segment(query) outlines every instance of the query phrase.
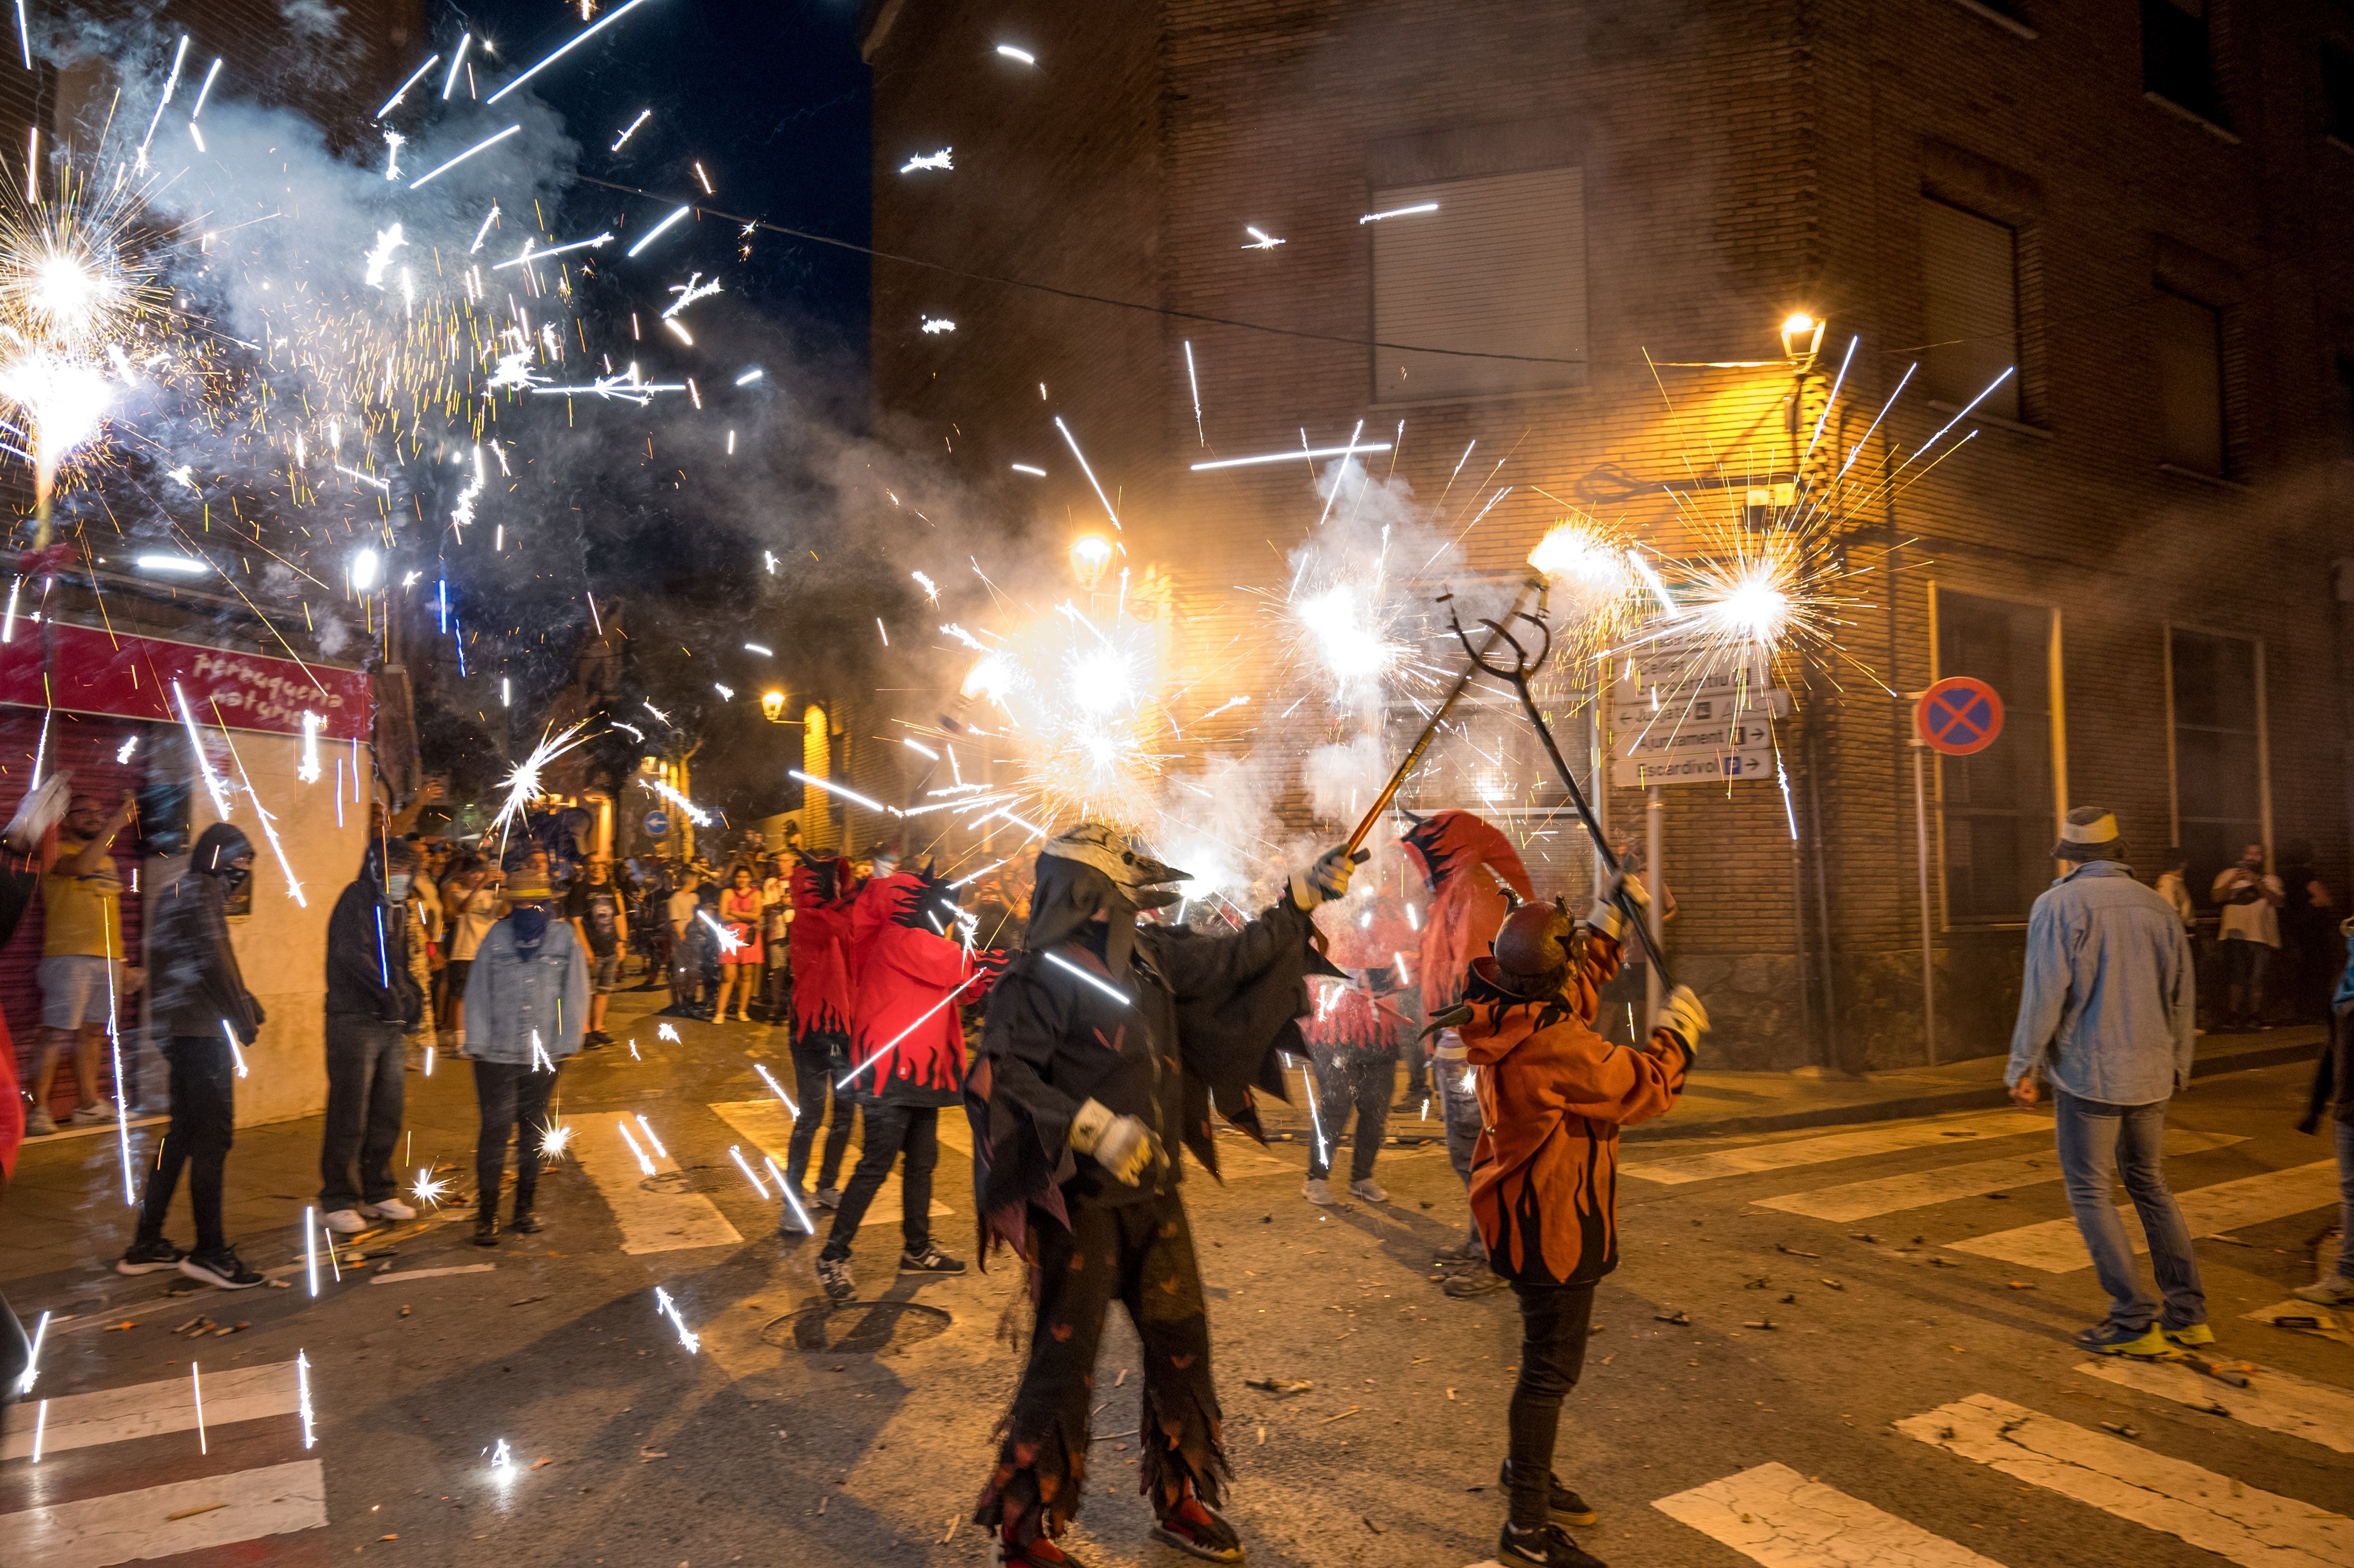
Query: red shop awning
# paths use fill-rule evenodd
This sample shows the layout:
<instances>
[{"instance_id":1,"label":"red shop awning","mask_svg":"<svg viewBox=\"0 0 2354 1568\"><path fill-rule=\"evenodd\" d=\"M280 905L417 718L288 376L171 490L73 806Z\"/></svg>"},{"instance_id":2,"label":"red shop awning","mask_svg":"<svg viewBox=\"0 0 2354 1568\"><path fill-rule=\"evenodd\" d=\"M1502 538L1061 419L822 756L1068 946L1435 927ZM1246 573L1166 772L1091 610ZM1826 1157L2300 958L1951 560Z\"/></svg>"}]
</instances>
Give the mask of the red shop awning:
<instances>
[{"instance_id":1,"label":"red shop awning","mask_svg":"<svg viewBox=\"0 0 2354 1568\"><path fill-rule=\"evenodd\" d=\"M304 711L321 715L323 739L370 738L369 676L363 671L153 638L112 633L101 629L17 619L11 642L0 646L0 704L157 721L179 722L171 686L176 681L198 726L299 735Z\"/></svg>"}]
</instances>

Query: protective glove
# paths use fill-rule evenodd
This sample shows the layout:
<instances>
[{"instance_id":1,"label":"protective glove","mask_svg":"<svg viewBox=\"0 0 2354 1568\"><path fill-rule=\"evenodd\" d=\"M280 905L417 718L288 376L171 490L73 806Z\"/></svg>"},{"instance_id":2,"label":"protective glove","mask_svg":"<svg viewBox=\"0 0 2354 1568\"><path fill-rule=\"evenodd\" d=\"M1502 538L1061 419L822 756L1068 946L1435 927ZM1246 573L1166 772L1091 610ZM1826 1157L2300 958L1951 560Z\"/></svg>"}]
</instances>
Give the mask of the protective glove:
<instances>
[{"instance_id":1,"label":"protective glove","mask_svg":"<svg viewBox=\"0 0 2354 1568\"><path fill-rule=\"evenodd\" d=\"M1090 1099L1083 1103L1071 1119L1067 1140L1076 1151L1091 1156L1122 1184L1136 1187L1146 1174L1165 1166L1167 1156L1158 1136L1136 1116L1115 1114L1098 1101Z\"/></svg>"},{"instance_id":2,"label":"protective glove","mask_svg":"<svg viewBox=\"0 0 2354 1568\"><path fill-rule=\"evenodd\" d=\"M1709 1027L1708 1013L1701 1001L1690 987L1678 985L1663 999L1656 1027L1675 1034L1689 1052L1696 1053L1700 1039Z\"/></svg>"},{"instance_id":3,"label":"protective glove","mask_svg":"<svg viewBox=\"0 0 2354 1568\"><path fill-rule=\"evenodd\" d=\"M70 796L70 774L53 772L40 786L27 794L1 835L8 846L21 853L31 853L48 829L63 817Z\"/></svg>"},{"instance_id":4,"label":"protective glove","mask_svg":"<svg viewBox=\"0 0 2354 1568\"><path fill-rule=\"evenodd\" d=\"M1370 851L1359 850L1353 855L1342 845L1325 852L1306 872L1293 874L1289 885L1293 906L1303 911L1312 910L1321 904L1345 896L1354 868L1370 858Z\"/></svg>"},{"instance_id":5,"label":"protective glove","mask_svg":"<svg viewBox=\"0 0 2354 1568\"><path fill-rule=\"evenodd\" d=\"M1616 895L1622 892L1638 911L1648 909L1650 896L1638 875L1622 871L1597 898L1586 916L1585 923L1591 928L1616 940L1622 939L1628 916L1617 904Z\"/></svg>"}]
</instances>

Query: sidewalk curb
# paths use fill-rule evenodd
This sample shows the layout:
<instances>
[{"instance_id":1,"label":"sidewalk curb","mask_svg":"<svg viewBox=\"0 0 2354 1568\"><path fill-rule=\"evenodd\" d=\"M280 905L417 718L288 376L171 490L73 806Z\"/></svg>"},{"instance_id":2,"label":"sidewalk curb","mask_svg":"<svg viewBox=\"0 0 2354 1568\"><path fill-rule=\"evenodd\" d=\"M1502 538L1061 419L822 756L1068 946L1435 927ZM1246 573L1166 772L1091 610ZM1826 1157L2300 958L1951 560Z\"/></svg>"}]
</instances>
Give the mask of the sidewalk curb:
<instances>
[{"instance_id":1,"label":"sidewalk curb","mask_svg":"<svg viewBox=\"0 0 2354 1568\"><path fill-rule=\"evenodd\" d=\"M1620 1141L1629 1143L1720 1136L1740 1136L1813 1127L1841 1126L1914 1118L1969 1109L1999 1108L2010 1103L2007 1089L1999 1083L1912 1095L1898 1098L1712 1119L1702 1125L1678 1123L1672 1114L1621 1130ZM2193 1079L2315 1059L2323 1048L2323 1043L2306 1042L2258 1047L2196 1060L2191 1072Z\"/></svg>"}]
</instances>

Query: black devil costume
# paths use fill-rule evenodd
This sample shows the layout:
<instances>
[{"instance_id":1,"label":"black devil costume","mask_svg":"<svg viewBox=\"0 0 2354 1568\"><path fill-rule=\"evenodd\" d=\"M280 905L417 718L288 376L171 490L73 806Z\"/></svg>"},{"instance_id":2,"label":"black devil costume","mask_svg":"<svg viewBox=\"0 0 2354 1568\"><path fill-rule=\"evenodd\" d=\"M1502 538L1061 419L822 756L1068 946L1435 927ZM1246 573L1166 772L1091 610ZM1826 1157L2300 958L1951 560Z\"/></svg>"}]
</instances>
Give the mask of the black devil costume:
<instances>
[{"instance_id":1,"label":"black devil costume","mask_svg":"<svg viewBox=\"0 0 2354 1568\"><path fill-rule=\"evenodd\" d=\"M986 1225L1015 1247L1028 1266L1036 1317L1027 1367L1002 1428L1001 1452L974 1518L1001 1531L1004 1561L1033 1565L1069 1561L1053 1543L1076 1512L1085 1489L1091 1392L1103 1318L1115 1298L1126 1306L1144 1349L1140 1478L1159 1516L1158 1539L1212 1560L1238 1561L1240 1542L1215 1510L1226 1471L1209 1356L1205 1306L1172 1151L1181 1142L1215 1176L1211 1110L1260 1137L1252 1089L1283 1092L1276 1053L1301 1048L1297 1022L1308 1010L1305 977L1331 971L1311 948L1310 909L1345 890L1352 862L1331 851L1279 901L1238 931L1212 938L1133 922L1138 911L1177 902L1169 884L1184 877L1090 823L1042 848L1024 948L991 993L981 1045L965 1088L976 1131L976 1184Z\"/></svg>"}]
</instances>

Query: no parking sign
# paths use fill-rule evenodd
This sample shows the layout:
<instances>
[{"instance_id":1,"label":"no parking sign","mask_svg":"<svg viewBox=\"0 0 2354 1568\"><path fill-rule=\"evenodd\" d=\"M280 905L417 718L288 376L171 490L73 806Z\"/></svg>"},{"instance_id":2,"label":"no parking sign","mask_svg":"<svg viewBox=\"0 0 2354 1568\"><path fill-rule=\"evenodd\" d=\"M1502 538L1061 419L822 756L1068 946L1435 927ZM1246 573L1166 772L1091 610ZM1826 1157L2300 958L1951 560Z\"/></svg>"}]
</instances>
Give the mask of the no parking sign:
<instances>
[{"instance_id":1,"label":"no parking sign","mask_svg":"<svg viewBox=\"0 0 2354 1568\"><path fill-rule=\"evenodd\" d=\"M1975 677L1953 676L1936 682L1922 694L1914 709L1915 732L1925 745L1946 756L1967 756L1985 749L2000 735L2005 711L1999 695L1990 684Z\"/></svg>"}]
</instances>

